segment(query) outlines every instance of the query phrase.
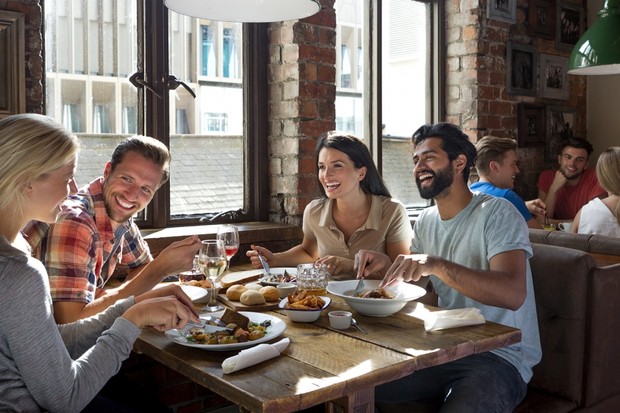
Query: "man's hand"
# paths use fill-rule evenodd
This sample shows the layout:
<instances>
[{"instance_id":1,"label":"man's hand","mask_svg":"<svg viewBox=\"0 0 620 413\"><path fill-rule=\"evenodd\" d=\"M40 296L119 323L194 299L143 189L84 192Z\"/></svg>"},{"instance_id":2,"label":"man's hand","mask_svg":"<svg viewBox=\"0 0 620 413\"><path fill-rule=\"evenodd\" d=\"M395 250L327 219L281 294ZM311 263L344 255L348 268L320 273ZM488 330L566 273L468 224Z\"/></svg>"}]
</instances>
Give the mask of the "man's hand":
<instances>
[{"instance_id":1,"label":"man's hand","mask_svg":"<svg viewBox=\"0 0 620 413\"><path fill-rule=\"evenodd\" d=\"M380 286L381 288L398 283L403 281L408 282L417 282L422 276L426 276L430 273L430 269L434 264L436 259L425 254L414 254L412 255L399 255L387 271L385 276Z\"/></svg>"},{"instance_id":2,"label":"man's hand","mask_svg":"<svg viewBox=\"0 0 620 413\"><path fill-rule=\"evenodd\" d=\"M567 182L568 181L565 175L559 170L558 169L555 173L554 178L552 182L549 191L551 193L553 188L556 191L563 187Z\"/></svg>"},{"instance_id":3,"label":"man's hand","mask_svg":"<svg viewBox=\"0 0 620 413\"><path fill-rule=\"evenodd\" d=\"M198 236L193 235L182 240L171 243L168 247L161 251L154 261L157 261L157 267L161 269L162 274L162 278L172 274L177 274L181 272L191 270L193 266L194 257L199 251L201 247L201 241Z\"/></svg>"},{"instance_id":4,"label":"man's hand","mask_svg":"<svg viewBox=\"0 0 620 413\"><path fill-rule=\"evenodd\" d=\"M546 206L544 202L540 199L538 198L533 200L527 201L525 203L527 208L532 215L537 216L544 216L546 213Z\"/></svg>"}]
</instances>

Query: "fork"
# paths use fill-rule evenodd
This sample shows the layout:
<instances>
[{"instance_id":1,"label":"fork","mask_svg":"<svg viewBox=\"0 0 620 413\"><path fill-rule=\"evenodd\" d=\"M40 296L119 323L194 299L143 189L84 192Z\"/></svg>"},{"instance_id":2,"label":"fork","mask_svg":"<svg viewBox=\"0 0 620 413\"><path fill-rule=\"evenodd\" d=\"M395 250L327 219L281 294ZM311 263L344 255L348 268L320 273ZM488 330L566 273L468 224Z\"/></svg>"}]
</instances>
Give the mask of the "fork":
<instances>
[{"instance_id":1,"label":"fork","mask_svg":"<svg viewBox=\"0 0 620 413\"><path fill-rule=\"evenodd\" d=\"M364 280L365 279L361 278L358 283L353 293L354 298L355 297L358 297L363 290L364 286Z\"/></svg>"}]
</instances>

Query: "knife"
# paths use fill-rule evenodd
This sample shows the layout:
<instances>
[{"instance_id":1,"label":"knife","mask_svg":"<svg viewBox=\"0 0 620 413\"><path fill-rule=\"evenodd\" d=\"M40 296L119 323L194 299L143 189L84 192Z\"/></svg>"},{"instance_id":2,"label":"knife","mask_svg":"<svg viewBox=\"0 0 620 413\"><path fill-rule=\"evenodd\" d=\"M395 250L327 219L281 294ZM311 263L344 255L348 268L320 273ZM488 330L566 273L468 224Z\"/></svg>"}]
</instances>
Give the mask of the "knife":
<instances>
[{"instance_id":1,"label":"knife","mask_svg":"<svg viewBox=\"0 0 620 413\"><path fill-rule=\"evenodd\" d=\"M355 297L358 297L363 290L364 286L364 280L365 279L361 278L358 283L353 293L354 298Z\"/></svg>"},{"instance_id":2,"label":"knife","mask_svg":"<svg viewBox=\"0 0 620 413\"><path fill-rule=\"evenodd\" d=\"M258 257L262 265L265 278L269 277L270 273L270 269L268 264L264 257L259 253L258 252Z\"/></svg>"}]
</instances>

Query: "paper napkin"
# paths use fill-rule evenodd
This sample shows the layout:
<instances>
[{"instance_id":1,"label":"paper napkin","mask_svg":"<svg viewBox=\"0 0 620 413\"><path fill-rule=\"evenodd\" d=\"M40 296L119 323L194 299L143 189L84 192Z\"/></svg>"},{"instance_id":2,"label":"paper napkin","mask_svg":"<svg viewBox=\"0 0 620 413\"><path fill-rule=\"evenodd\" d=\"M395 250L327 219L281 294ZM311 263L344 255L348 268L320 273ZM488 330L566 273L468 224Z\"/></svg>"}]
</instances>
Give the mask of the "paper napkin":
<instances>
[{"instance_id":1,"label":"paper napkin","mask_svg":"<svg viewBox=\"0 0 620 413\"><path fill-rule=\"evenodd\" d=\"M424 316L424 325L426 331L433 331L457 327L472 325L482 324L486 321L478 308L463 308L461 309L456 309L436 311L427 312Z\"/></svg>"},{"instance_id":2,"label":"paper napkin","mask_svg":"<svg viewBox=\"0 0 620 413\"><path fill-rule=\"evenodd\" d=\"M223 373L228 374L259 363L278 356L283 351L284 351L290 342L290 338L284 338L278 342L271 344L260 344L254 347L242 350L239 354L228 358L223 361L222 364Z\"/></svg>"}]
</instances>

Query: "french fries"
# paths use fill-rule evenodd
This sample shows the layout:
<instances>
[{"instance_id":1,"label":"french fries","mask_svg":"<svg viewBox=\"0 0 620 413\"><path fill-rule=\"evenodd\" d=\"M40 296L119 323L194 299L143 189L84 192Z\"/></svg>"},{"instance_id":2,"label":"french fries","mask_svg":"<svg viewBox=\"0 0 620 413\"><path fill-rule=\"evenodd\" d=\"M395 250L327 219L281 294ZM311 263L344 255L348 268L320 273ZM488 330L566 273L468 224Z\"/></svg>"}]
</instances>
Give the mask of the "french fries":
<instances>
[{"instance_id":1,"label":"french fries","mask_svg":"<svg viewBox=\"0 0 620 413\"><path fill-rule=\"evenodd\" d=\"M288 295L288 301L284 308L298 310L319 310L325 305L325 301L321 297L313 295L309 295L306 290L302 290Z\"/></svg>"}]
</instances>

